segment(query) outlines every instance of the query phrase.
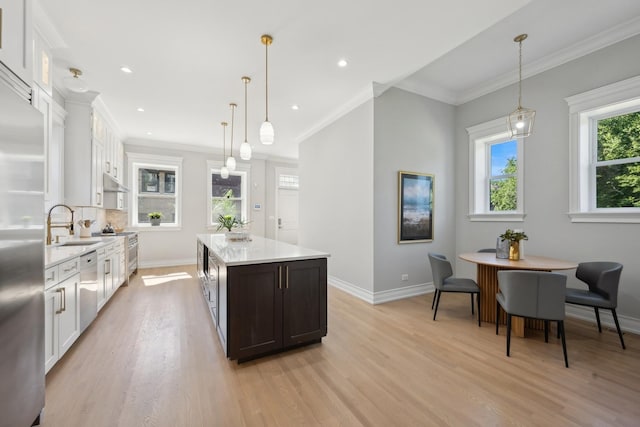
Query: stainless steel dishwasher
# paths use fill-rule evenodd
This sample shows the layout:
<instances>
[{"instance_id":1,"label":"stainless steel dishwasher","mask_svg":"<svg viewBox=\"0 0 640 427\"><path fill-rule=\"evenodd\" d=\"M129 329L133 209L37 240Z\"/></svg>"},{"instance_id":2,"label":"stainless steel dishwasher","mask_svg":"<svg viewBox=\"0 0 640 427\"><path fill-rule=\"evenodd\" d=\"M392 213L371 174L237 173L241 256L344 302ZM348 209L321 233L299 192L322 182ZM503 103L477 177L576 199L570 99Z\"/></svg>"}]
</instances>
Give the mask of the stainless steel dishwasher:
<instances>
[{"instance_id":1,"label":"stainless steel dishwasher","mask_svg":"<svg viewBox=\"0 0 640 427\"><path fill-rule=\"evenodd\" d=\"M80 307L79 320L80 332L85 330L97 316L97 294L98 288L97 253L94 251L80 257L80 284L79 307Z\"/></svg>"}]
</instances>

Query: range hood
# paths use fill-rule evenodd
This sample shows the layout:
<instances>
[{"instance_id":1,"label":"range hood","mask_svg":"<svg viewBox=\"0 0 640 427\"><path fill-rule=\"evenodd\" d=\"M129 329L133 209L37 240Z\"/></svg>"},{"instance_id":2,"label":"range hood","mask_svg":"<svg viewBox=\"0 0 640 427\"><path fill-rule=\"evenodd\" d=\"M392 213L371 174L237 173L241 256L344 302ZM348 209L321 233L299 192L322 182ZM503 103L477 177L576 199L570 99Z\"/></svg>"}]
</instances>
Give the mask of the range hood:
<instances>
[{"instance_id":1,"label":"range hood","mask_svg":"<svg viewBox=\"0 0 640 427\"><path fill-rule=\"evenodd\" d=\"M103 187L104 192L119 192L128 193L129 189L116 181L109 175L105 173L103 176Z\"/></svg>"}]
</instances>

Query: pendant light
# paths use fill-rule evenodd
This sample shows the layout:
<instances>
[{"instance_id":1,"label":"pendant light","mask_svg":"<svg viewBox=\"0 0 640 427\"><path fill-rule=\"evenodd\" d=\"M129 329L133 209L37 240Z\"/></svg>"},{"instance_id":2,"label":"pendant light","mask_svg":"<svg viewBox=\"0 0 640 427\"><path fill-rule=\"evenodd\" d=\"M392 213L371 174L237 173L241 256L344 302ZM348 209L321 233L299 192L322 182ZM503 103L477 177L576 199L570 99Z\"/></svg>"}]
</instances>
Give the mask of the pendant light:
<instances>
[{"instance_id":1,"label":"pendant light","mask_svg":"<svg viewBox=\"0 0 640 427\"><path fill-rule=\"evenodd\" d=\"M225 147L226 141L226 130L227 122L220 122L223 127L223 165L220 171L220 174L221 178L226 179L229 177L229 172L227 168L224 164L225 157L226 157Z\"/></svg>"},{"instance_id":2,"label":"pendant light","mask_svg":"<svg viewBox=\"0 0 640 427\"><path fill-rule=\"evenodd\" d=\"M508 120L509 128L511 133L511 137L516 138L523 138L531 135L536 111L534 110L521 107L522 89L522 42L529 36L526 34L520 34L514 38L514 42L519 43L519 84L518 88L519 92L517 109L510 114Z\"/></svg>"},{"instance_id":3,"label":"pendant light","mask_svg":"<svg viewBox=\"0 0 640 427\"><path fill-rule=\"evenodd\" d=\"M261 35L261 41L265 46L265 107L266 105L265 114L265 120L262 124L260 128L260 140L262 144L267 145L272 145L274 141L274 129L272 125L269 121L268 114L268 46L272 44L273 40L270 35Z\"/></svg>"},{"instance_id":4,"label":"pendant light","mask_svg":"<svg viewBox=\"0 0 640 427\"><path fill-rule=\"evenodd\" d=\"M252 153L252 149L250 145L247 141L247 87L248 83L252 80L247 76L243 76L242 80L244 83L245 94L244 105L245 109L244 120L245 125L244 140L240 147L240 156L242 160L250 160Z\"/></svg>"},{"instance_id":5,"label":"pendant light","mask_svg":"<svg viewBox=\"0 0 640 427\"><path fill-rule=\"evenodd\" d=\"M230 103L231 111L231 135L230 154L226 161L226 166L229 171L235 171L236 167L236 161L233 155L233 146L234 124L234 114L237 104L233 103Z\"/></svg>"}]
</instances>

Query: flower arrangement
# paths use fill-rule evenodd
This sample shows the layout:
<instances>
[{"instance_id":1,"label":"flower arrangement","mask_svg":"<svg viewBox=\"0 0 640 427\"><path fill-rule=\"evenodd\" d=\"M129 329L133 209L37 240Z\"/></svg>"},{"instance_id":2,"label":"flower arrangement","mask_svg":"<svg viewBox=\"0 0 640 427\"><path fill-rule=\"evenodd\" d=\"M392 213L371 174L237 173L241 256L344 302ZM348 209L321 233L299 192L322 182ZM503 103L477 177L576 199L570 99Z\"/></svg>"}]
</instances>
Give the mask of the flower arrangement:
<instances>
[{"instance_id":1,"label":"flower arrangement","mask_svg":"<svg viewBox=\"0 0 640 427\"><path fill-rule=\"evenodd\" d=\"M147 214L150 219L159 219L163 217L163 214L160 212L151 212Z\"/></svg>"},{"instance_id":2,"label":"flower arrangement","mask_svg":"<svg viewBox=\"0 0 640 427\"><path fill-rule=\"evenodd\" d=\"M224 229L227 229L227 231L231 232L232 228L240 227L246 224L246 222L239 220L233 215L224 215L220 214L218 217L218 224L217 231Z\"/></svg>"},{"instance_id":3,"label":"flower arrangement","mask_svg":"<svg viewBox=\"0 0 640 427\"><path fill-rule=\"evenodd\" d=\"M520 231L517 232L513 230L509 229L507 229L504 233L499 236L503 242L504 241L506 240L510 242L519 242L522 240L528 240L528 237L524 232Z\"/></svg>"}]
</instances>

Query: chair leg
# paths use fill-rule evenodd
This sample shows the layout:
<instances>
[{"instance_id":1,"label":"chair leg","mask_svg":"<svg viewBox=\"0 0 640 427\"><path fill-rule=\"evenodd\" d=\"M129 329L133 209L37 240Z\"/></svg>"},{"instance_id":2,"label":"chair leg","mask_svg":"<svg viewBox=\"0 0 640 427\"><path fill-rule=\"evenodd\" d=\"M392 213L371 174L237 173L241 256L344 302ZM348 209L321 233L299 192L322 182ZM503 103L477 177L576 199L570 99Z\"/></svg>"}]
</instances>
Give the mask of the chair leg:
<instances>
[{"instance_id":1,"label":"chair leg","mask_svg":"<svg viewBox=\"0 0 640 427\"><path fill-rule=\"evenodd\" d=\"M511 314L507 312L507 335L506 339L507 347L507 356L510 357L510 348L511 328Z\"/></svg>"},{"instance_id":2,"label":"chair leg","mask_svg":"<svg viewBox=\"0 0 640 427\"><path fill-rule=\"evenodd\" d=\"M435 322L436 318L437 312L440 298L441 294L440 290L439 292L437 292L436 300L435 305L435 309L433 319Z\"/></svg>"},{"instance_id":3,"label":"chair leg","mask_svg":"<svg viewBox=\"0 0 640 427\"><path fill-rule=\"evenodd\" d=\"M598 329L600 333L602 332L600 318L599 314L599 310L598 307L594 307L597 323Z\"/></svg>"},{"instance_id":4,"label":"chair leg","mask_svg":"<svg viewBox=\"0 0 640 427\"><path fill-rule=\"evenodd\" d=\"M475 294L471 293L470 292L471 304L472 315L474 315L474 301L473 297L474 295Z\"/></svg>"},{"instance_id":5,"label":"chair leg","mask_svg":"<svg viewBox=\"0 0 640 427\"><path fill-rule=\"evenodd\" d=\"M561 319L561 321L558 321L558 329L560 332L562 340L563 351L565 363L565 367L567 368L569 367L566 346L565 334L564 327L564 323Z\"/></svg>"},{"instance_id":6,"label":"chair leg","mask_svg":"<svg viewBox=\"0 0 640 427\"><path fill-rule=\"evenodd\" d=\"M623 349L627 349L626 348L623 338L623 335L619 325L619 323L615 309L612 309L612 312L615 323L620 340L621 344Z\"/></svg>"},{"instance_id":7,"label":"chair leg","mask_svg":"<svg viewBox=\"0 0 640 427\"><path fill-rule=\"evenodd\" d=\"M433 310L434 309L434 305L437 297L438 295L438 289L435 289L434 296L433 295L432 305L431 309Z\"/></svg>"},{"instance_id":8,"label":"chair leg","mask_svg":"<svg viewBox=\"0 0 640 427\"><path fill-rule=\"evenodd\" d=\"M500 309L500 305L497 301L496 304L496 319L495 323L496 329L496 335L500 334L499 333L499 325Z\"/></svg>"},{"instance_id":9,"label":"chair leg","mask_svg":"<svg viewBox=\"0 0 640 427\"><path fill-rule=\"evenodd\" d=\"M478 320L478 326L481 327L481 314L480 297L480 293L478 293L477 296L477 302Z\"/></svg>"},{"instance_id":10,"label":"chair leg","mask_svg":"<svg viewBox=\"0 0 640 427\"><path fill-rule=\"evenodd\" d=\"M549 320L544 320L544 331L545 343L548 343L548 339L549 325Z\"/></svg>"}]
</instances>

